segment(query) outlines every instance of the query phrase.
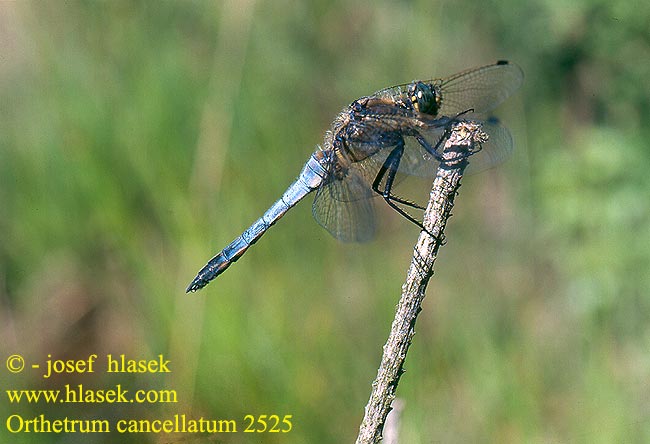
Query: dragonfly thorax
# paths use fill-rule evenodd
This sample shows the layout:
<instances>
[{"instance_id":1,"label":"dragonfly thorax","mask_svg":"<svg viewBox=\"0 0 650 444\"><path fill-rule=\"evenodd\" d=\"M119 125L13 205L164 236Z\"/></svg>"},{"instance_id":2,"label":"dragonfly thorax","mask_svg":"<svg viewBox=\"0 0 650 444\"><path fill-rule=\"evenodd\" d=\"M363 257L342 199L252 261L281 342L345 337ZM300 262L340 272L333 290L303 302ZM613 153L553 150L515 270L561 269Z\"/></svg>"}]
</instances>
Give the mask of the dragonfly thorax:
<instances>
[{"instance_id":1,"label":"dragonfly thorax","mask_svg":"<svg viewBox=\"0 0 650 444\"><path fill-rule=\"evenodd\" d=\"M440 96L436 92L434 86L420 81L418 81L409 85L408 90L408 97L414 109L421 113L433 115L437 115L440 104Z\"/></svg>"}]
</instances>

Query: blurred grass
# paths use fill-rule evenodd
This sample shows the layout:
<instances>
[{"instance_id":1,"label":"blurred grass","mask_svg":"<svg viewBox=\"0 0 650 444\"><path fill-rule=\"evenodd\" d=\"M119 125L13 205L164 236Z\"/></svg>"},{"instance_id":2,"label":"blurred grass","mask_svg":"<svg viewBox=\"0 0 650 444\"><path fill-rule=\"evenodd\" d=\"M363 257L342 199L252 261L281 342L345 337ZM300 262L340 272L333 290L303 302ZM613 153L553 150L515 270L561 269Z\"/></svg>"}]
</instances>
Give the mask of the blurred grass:
<instances>
[{"instance_id":1,"label":"blurred grass","mask_svg":"<svg viewBox=\"0 0 650 444\"><path fill-rule=\"evenodd\" d=\"M219 2L1 3L0 8L0 326L3 356L20 352L34 361L50 354L68 359L122 352L142 358L164 353L172 360L173 373L163 378L110 378L103 374L71 376L70 381L103 387L111 383L175 388L181 405L92 408L0 405L4 417L17 409L31 414L154 417L178 412L217 418L241 418L246 414L294 414L294 429L290 434L256 436L263 443L350 442L356 434L417 231L390 211L383 211L382 230L376 242L362 245L338 244L312 221L308 202L298 206L238 263L202 293L186 296L183 289L201 265L264 211L292 181L338 111L355 98L395 83L444 75L506 57L519 63L526 73L525 87L502 107L501 117L514 134L517 152L507 165L465 180L429 292L398 395L406 401L402 427L403 442L597 443L646 442L650 439L650 363L647 352L650 345L650 183L649 174L650 69L649 6L622 1L550 2L375 2L371 4L250 0ZM30 373L11 377L0 371L1 387L44 387L48 384ZM12 442L78 442L80 436L15 435ZM157 436L125 436L121 442L156 442ZM219 435L219 442L250 442L240 435ZM115 442L115 437L92 437L90 442Z\"/></svg>"}]
</instances>

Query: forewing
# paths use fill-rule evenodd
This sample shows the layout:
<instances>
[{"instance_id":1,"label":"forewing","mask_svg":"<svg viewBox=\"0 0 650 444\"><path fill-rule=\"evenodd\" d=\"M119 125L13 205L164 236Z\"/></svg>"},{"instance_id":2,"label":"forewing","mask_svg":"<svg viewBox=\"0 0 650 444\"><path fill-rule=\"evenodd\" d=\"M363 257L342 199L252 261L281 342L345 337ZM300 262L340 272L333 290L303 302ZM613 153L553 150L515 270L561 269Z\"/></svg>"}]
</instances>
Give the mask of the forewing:
<instances>
[{"instance_id":1,"label":"forewing","mask_svg":"<svg viewBox=\"0 0 650 444\"><path fill-rule=\"evenodd\" d=\"M441 105L436 116L454 117L458 114L473 109L475 114L484 114L495 108L517 90L523 82L523 72L518 65L508 62L498 62L494 64L462 71L447 78L426 80L423 82L435 85L440 88L441 100ZM410 107L408 99L408 88L410 84L402 84L383 89L375 93L374 96L389 99L406 107Z\"/></svg>"},{"instance_id":2,"label":"forewing","mask_svg":"<svg viewBox=\"0 0 650 444\"><path fill-rule=\"evenodd\" d=\"M370 240L375 235L376 223L376 217L372 200L373 192L365 179L358 169L352 167L341 180L335 178L325 183L319 188L315 197L312 209L313 215L317 222L336 238L345 242L362 242Z\"/></svg>"},{"instance_id":3,"label":"forewing","mask_svg":"<svg viewBox=\"0 0 650 444\"><path fill-rule=\"evenodd\" d=\"M444 116L453 117L470 109L474 109L474 114L483 114L489 112L505 100L519 88L523 81L523 72L517 64L499 62L495 64L473 69L467 70L440 81L441 99L442 103L437 116Z\"/></svg>"}]
</instances>

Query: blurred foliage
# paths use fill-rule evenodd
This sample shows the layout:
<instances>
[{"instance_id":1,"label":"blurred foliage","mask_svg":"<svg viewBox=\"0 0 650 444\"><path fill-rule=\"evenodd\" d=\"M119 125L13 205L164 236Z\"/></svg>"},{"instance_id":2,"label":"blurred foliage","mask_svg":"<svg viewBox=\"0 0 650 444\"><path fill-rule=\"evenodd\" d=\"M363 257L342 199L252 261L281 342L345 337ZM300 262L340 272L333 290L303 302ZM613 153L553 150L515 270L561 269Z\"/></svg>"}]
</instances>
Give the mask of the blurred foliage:
<instances>
[{"instance_id":1,"label":"blurred foliage","mask_svg":"<svg viewBox=\"0 0 650 444\"><path fill-rule=\"evenodd\" d=\"M418 230L388 210L382 210L382 230L376 242L360 245L338 244L311 220L309 203L301 203L237 264L200 294L182 294L199 267L264 211L293 179L338 111L353 99L392 84L447 74L500 59L515 60L526 72L525 88L501 107L500 115L515 137L516 154L506 165L465 180L420 320L398 396L406 401L401 425L402 442L601 443L650 441L650 149L650 4L620 0L440 2L425 1L329 2L231 0L220 2L5 2L0 4L0 322L2 357L16 352L35 362L51 356L79 360L91 354L124 353L139 359L165 354L172 362L173 373L161 376L65 375L49 383L30 370L16 376L0 371L0 387L57 388L65 383L177 389L179 405L15 406L0 402L3 420L10 414L86 417L161 417L176 413L242 421L244 414L293 414L293 432L255 436L255 443L351 442L356 435ZM116 442L116 436L13 435L10 442ZM123 435L119 442L168 442L187 437ZM210 437L207 442L252 442L246 433Z\"/></svg>"}]
</instances>

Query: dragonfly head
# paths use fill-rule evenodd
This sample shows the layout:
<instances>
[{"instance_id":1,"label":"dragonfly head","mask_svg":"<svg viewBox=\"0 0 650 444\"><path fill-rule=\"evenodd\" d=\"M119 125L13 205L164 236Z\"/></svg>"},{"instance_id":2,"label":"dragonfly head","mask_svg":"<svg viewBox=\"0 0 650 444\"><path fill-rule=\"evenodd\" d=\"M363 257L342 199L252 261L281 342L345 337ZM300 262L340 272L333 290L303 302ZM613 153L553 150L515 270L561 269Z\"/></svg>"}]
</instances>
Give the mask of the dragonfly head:
<instances>
[{"instance_id":1,"label":"dragonfly head","mask_svg":"<svg viewBox=\"0 0 650 444\"><path fill-rule=\"evenodd\" d=\"M437 115L439 108L439 97L433 85L424 83L425 82L417 81L410 84L408 88L408 93L409 99L414 109L421 113L433 115Z\"/></svg>"}]
</instances>

